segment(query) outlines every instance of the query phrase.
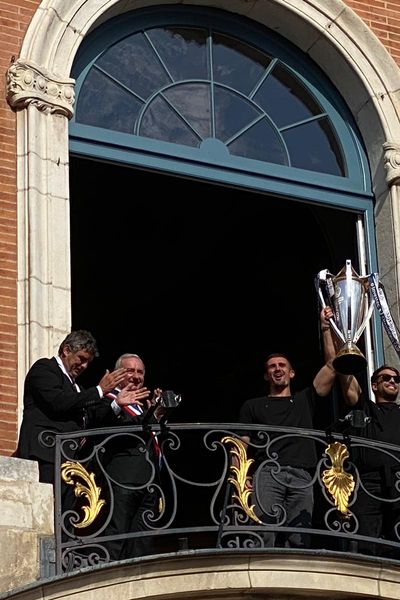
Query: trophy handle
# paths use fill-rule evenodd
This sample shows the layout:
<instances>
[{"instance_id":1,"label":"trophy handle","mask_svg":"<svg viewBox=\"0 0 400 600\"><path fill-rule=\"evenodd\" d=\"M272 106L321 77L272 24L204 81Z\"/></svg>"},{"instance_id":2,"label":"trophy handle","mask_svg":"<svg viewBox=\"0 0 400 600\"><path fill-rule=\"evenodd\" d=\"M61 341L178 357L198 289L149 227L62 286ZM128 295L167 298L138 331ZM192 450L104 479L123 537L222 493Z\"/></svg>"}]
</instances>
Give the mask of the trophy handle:
<instances>
[{"instance_id":1,"label":"trophy handle","mask_svg":"<svg viewBox=\"0 0 400 600\"><path fill-rule=\"evenodd\" d=\"M372 314L375 304L375 302L372 298L372 300L366 315L364 321L356 332L354 338L354 343L358 343L357 342L364 330Z\"/></svg>"},{"instance_id":2,"label":"trophy handle","mask_svg":"<svg viewBox=\"0 0 400 600\"><path fill-rule=\"evenodd\" d=\"M343 334L337 326L333 318L330 318L329 321L330 323L332 328L341 341L344 343L346 342L346 339ZM324 297L320 288L318 288L318 292L322 308L326 308L327 305L325 301Z\"/></svg>"}]
</instances>

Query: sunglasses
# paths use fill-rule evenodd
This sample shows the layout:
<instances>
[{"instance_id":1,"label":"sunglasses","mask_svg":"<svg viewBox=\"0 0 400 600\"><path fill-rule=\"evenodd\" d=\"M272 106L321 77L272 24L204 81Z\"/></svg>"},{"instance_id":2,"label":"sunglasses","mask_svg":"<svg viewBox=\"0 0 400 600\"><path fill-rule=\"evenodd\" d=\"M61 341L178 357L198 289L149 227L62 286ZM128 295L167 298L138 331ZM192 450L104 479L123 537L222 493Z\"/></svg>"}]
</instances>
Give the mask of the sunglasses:
<instances>
[{"instance_id":1,"label":"sunglasses","mask_svg":"<svg viewBox=\"0 0 400 600\"><path fill-rule=\"evenodd\" d=\"M400 382L400 375L383 374L378 376L377 380L379 379L384 382L388 382L393 379L393 381L397 384L399 384Z\"/></svg>"}]
</instances>

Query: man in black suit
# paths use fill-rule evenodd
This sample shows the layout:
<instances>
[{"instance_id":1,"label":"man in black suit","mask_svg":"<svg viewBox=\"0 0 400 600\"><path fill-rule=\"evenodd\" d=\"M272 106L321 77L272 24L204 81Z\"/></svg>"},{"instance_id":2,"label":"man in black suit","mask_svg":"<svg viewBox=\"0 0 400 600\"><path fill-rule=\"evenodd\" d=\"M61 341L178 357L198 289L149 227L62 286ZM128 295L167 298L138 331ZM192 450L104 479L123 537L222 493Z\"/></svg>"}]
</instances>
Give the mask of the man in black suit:
<instances>
[{"instance_id":1,"label":"man in black suit","mask_svg":"<svg viewBox=\"0 0 400 600\"><path fill-rule=\"evenodd\" d=\"M101 399L124 380L126 368L119 368L111 373L107 370L97 386L91 387L86 390L80 389L75 380L88 366L98 354L96 341L89 331L79 330L70 333L60 345L57 356L50 358L41 358L32 365L25 379L24 394L24 411L16 457L34 460L39 462L39 477L41 482L54 483L54 471L55 455L54 448L45 446L40 440L40 434L45 431L60 433L79 431L87 425L85 421L89 410L95 413L98 406L106 401Z\"/></svg>"},{"instance_id":2,"label":"man in black suit","mask_svg":"<svg viewBox=\"0 0 400 600\"><path fill-rule=\"evenodd\" d=\"M113 514L104 532L105 535L118 535L147 530L144 513L155 515L158 496L148 485L152 482L159 483L159 448L157 439L151 431L122 434L104 443L103 465L106 473L113 481L111 486L114 500ZM161 389L155 389L150 400L150 390L144 386L145 367L141 358L136 354L123 354L116 362L114 373L124 367L125 375L123 381L112 391L106 395L110 402L108 414L98 415L97 426L142 425L145 419L150 423L156 423L164 413L164 409L159 406L154 410L154 404L161 393ZM122 538L104 543L112 560L119 560L150 553L152 544L150 539L143 536L139 538L127 539ZM118 399L127 388L134 396L131 406L121 406Z\"/></svg>"}]
</instances>

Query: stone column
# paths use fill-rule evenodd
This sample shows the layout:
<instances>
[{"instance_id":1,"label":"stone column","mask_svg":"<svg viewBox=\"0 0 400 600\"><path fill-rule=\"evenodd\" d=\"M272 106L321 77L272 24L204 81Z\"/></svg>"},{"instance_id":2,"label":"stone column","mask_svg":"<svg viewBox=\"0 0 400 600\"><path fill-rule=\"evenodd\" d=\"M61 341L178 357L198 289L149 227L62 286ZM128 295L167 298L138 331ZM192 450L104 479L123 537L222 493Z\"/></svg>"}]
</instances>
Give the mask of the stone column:
<instances>
[{"instance_id":1,"label":"stone column","mask_svg":"<svg viewBox=\"0 0 400 600\"><path fill-rule=\"evenodd\" d=\"M385 272L380 273L381 278L384 285L390 311L395 323L399 326L400 320L400 308L399 304L400 292L400 192L399 188L400 184L400 144L392 142L387 142L383 144L384 154L384 164L386 172L386 182L390 190L390 198L389 209L391 213L391 230L388 226L389 220L386 220L386 227L380 232L377 225L377 234L380 238L380 255L381 259L385 259L386 251L389 257L394 255L394 261L389 259L385 261L386 267ZM392 364L397 364L399 358L385 332L384 336L385 348L385 362ZM385 220L381 220L381 224L385 225Z\"/></svg>"},{"instance_id":2,"label":"stone column","mask_svg":"<svg viewBox=\"0 0 400 600\"><path fill-rule=\"evenodd\" d=\"M73 115L74 89L74 79L63 80L31 63L18 59L9 69L7 75L7 99L11 107L17 111L17 145L18 151L17 168L18 236L18 340L19 408L22 404L23 380L28 369L37 358L44 356L52 356L71 326L70 275L70 232L68 154L68 119Z\"/></svg>"}]
</instances>

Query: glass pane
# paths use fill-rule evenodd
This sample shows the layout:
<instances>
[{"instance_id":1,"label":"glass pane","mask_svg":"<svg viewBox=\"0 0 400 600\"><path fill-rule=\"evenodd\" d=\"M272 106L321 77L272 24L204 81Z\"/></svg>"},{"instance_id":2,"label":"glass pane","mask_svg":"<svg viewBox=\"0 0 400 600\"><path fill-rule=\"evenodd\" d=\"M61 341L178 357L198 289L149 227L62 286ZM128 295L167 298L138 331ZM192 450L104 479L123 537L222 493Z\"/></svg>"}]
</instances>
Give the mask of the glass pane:
<instances>
[{"instance_id":1,"label":"glass pane","mask_svg":"<svg viewBox=\"0 0 400 600\"><path fill-rule=\"evenodd\" d=\"M119 87L94 68L92 67L81 88L79 95L79 100L76 111L76 121L84 124L91 125L128 133L133 133L135 120L143 104L132 95Z\"/></svg>"},{"instance_id":2,"label":"glass pane","mask_svg":"<svg viewBox=\"0 0 400 600\"><path fill-rule=\"evenodd\" d=\"M199 26L162 25L133 33L111 46L100 56L82 84L76 106L76 122L199 148L202 142L214 136L218 143L227 144L232 155L342 176L346 176L346 167L341 147L330 121L324 114L324 110L298 75L282 62L277 62L264 81L273 59L270 55L229 35L210 30L199 21ZM254 88L258 92L252 97Z\"/></svg>"},{"instance_id":3,"label":"glass pane","mask_svg":"<svg viewBox=\"0 0 400 600\"><path fill-rule=\"evenodd\" d=\"M187 79L209 79L206 48L207 38L207 32L203 29L193 29L178 27L172 28L154 29L147 31L148 35L175 81Z\"/></svg>"},{"instance_id":4,"label":"glass pane","mask_svg":"<svg viewBox=\"0 0 400 600\"><path fill-rule=\"evenodd\" d=\"M282 133L288 147L292 166L300 168L342 176L346 175L341 152L337 140L333 133L328 121L325 117L324 119L296 127Z\"/></svg>"},{"instance_id":5,"label":"glass pane","mask_svg":"<svg viewBox=\"0 0 400 600\"><path fill-rule=\"evenodd\" d=\"M250 46L232 38L221 34L215 33L213 37L213 60L214 80L220 83L222 83L247 95L249 94L264 74L266 69L271 61L270 57Z\"/></svg>"},{"instance_id":6,"label":"glass pane","mask_svg":"<svg viewBox=\"0 0 400 600\"><path fill-rule=\"evenodd\" d=\"M254 98L254 99L265 111L272 119L279 128L321 114L321 108L299 81L286 68L281 65L277 65L263 83Z\"/></svg>"},{"instance_id":7,"label":"glass pane","mask_svg":"<svg viewBox=\"0 0 400 600\"><path fill-rule=\"evenodd\" d=\"M195 136L184 122L174 112L163 98L157 97L147 108L142 119L138 133L140 135L151 138L195 147L199 146L199 139Z\"/></svg>"},{"instance_id":8,"label":"glass pane","mask_svg":"<svg viewBox=\"0 0 400 600\"><path fill-rule=\"evenodd\" d=\"M286 165L288 164L286 153L282 141L268 122L264 119L253 126L228 146L229 150L232 154L248 158Z\"/></svg>"},{"instance_id":9,"label":"glass pane","mask_svg":"<svg viewBox=\"0 0 400 600\"><path fill-rule=\"evenodd\" d=\"M210 88L208 84L194 84L181 84L167 90L164 94L173 105L186 119L202 138L206 138L211 135L210 120Z\"/></svg>"},{"instance_id":10,"label":"glass pane","mask_svg":"<svg viewBox=\"0 0 400 600\"><path fill-rule=\"evenodd\" d=\"M249 101L226 89L215 86L215 111L216 137L224 142L258 117L260 113Z\"/></svg>"},{"instance_id":11,"label":"glass pane","mask_svg":"<svg viewBox=\"0 0 400 600\"><path fill-rule=\"evenodd\" d=\"M152 94L159 90L163 86L171 81L150 45L142 33L138 33L120 41L103 54L97 62L99 66L141 97L141 98L146 99Z\"/></svg>"},{"instance_id":12,"label":"glass pane","mask_svg":"<svg viewBox=\"0 0 400 600\"><path fill-rule=\"evenodd\" d=\"M250 93L264 73L271 61L271 58L265 54L233 38L225 36L221 34L214 34L213 39L213 75L216 82L222 83L240 91L246 95Z\"/></svg>"}]
</instances>

